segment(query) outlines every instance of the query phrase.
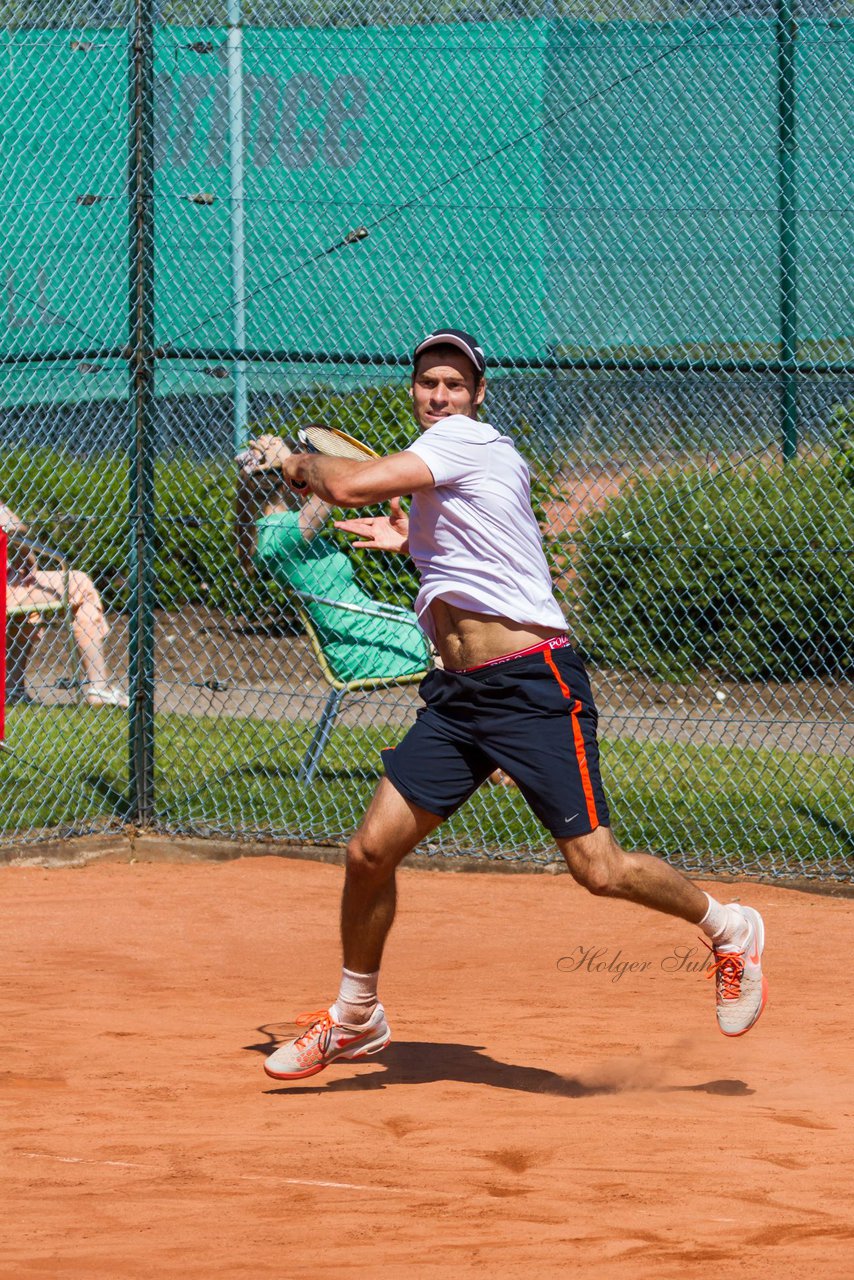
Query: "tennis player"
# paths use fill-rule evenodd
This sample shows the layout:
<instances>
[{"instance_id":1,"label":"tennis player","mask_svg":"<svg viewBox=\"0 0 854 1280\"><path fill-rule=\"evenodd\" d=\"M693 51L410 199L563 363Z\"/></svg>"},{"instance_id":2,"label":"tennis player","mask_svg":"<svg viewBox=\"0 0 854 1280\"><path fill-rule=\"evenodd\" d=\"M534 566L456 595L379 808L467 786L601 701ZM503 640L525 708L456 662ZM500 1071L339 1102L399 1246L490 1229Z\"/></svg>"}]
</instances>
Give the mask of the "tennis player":
<instances>
[{"instance_id":1,"label":"tennis player","mask_svg":"<svg viewBox=\"0 0 854 1280\"><path fill-rule=\"evenodd\" d=\"M341 912L343 971L338 997L328 1009L297 1018L303 1034L279 1047L264 1063L268 1076L285 1081L311 1076L332 1063L379 1052L390 1040L390 1029L377 993L382 951L396 911L395 868L414 847L466 802L497 766L512 776L538 819L549 829L575 880L594 894L624 899L689 922L704 931L713 952L718 1027L727 1036L740 1036L755 1024L767 1000L761 965L765 926L756 909L716 901L660 858L622 849L613 836L599 769L596 710L585 668L568 638L566 620L554 596L539 529L531 508L528 468L509 438L477 418L486 392L484 352L474 336L452 328L431 333L416 347L410 393L420 437L401 453L368 462L276 451L274 436L253 442L267 466L279 466L288 481L339 507L351 509L391 500L391 515L339 521L358 547L409 552L421 579L414 610L444 661L419 686L424 705L402 742L382 753L385 771L359 828L349 843ZM399 505L402 494L413 495L408 520Z\"/></svg>"}]
</instances>

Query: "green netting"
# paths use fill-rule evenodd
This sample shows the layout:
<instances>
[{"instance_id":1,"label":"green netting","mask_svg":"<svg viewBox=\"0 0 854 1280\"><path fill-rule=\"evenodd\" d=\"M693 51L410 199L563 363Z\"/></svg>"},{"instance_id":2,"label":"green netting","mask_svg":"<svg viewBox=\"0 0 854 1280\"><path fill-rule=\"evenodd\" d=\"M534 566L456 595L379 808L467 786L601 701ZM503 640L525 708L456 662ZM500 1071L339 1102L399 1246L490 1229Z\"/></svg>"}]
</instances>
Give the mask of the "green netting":
<instances>
[{"instance_id":1,"label":"green netting","mask_svg":"<svg viewBox=\"0 0 854 1280\"><path fill-rule=\"evenodd\" d=\"M334 30L244 30L243 251L246 262L246 346L253 350L404 354L423 326L425 272L432 277L430 304L438 313L464 314L497 357L511 364L560 352L700 348L718 354L746 349L772 356L779 337L778 41L773 20L703 18L679 22L528 21ZM7 353L120 347L127 311L126 119L127 33L109 28L89 42L63 30L7 32L1 106L16 154L4 187L1 234L7 249ZM227 49L223 29L166 28L155 32L156 341L163 347L228 349L231 344L232 167L229 142ZM850 133L850 67L854 22L801 21L795 64L798 92L798 331L806 351L824 359L851 360L851 290L845 287L850 238L845 140ZM362 224L373 230L365 242L299 270L307 260ZM312 306L295 305L293 281L311 279ZM27 377L7 375L6 395ZM37 391L53 398L56 376ZM117 394L106 377L97 390Z\"/></svg>"},{"instance_id":2,"label":"green netting","mask_svg":"<svg viewBox=\"0 0 854 1280\"><path fill-rule=\"evenodd\" d=\"M854 322L851 282L852 11L848 3L648 3L365 4L24 0L0 5L0 230L4 320L0 330L0 499L27 527L28 544L11 538L7 728L0 823L6 843L142 823L160 830L340 842L354 826L379 773L378 749L404 732L418 699L412 687L350 693L338 707L283 584L248 574L237 557L235 449L256 430L290 433L301 419L321 417L391 450L411 437L405 386L408 352L437 323L476 331L490 356L488 415L528 456L556 588L591 668L602 713L603 756L619 834L694 869L851 876L854 481ZM515 792L483 791L429 847L506 858L550 858L549 842ZM349 551L360 590L378 602L411 603L411 572ZM83 633L87 609L111 628L94 659ZM102 683L131 697L133 712L87 701Z\"/></svg>"}]
</instances>

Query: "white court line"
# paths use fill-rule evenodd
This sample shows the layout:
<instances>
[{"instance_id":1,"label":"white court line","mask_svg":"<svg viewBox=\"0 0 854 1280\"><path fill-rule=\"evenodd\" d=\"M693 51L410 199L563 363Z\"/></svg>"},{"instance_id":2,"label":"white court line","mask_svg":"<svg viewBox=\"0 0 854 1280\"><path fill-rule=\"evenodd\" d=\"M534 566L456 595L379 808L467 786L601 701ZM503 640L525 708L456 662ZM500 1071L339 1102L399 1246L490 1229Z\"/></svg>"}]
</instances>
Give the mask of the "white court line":
<instances>
[{"instance_id":1,"label":"white court line","mask_svg":"<svg viewBox=\"0 0 854 1280\"><path fill-rule=\"evenodd\" d=\"M79 1164L139 1169L153 1169L157 1166L121 1161L105 1160L93 1160L75 1157L60 1156L49 1153L18 1152L14 1153L23 1158L53 1160L51 1161L72 1164Z\"/></svg>"},{"instance_id":2,"label":"white court line","mask_svg":"<svg viewBox=\"0 0 854 1280\"><path fill-rule=\"evenodd\" d=\"M279 1184L330 1189L355 1190L369 1192L418 1196L426 1196L434 1198L461 1198L453 1193L380 1185L358 1184L333 1181L279 1177L275 1175L236 1175L238 1180L273 1182ZM76 1157L61 1156L49 1153L18 1152L14 1153L23 1158L51 1160L60 1163L135 1169L159 1170L160 1166L113 1160L95 1160Z\"/></svg>"},{"instance_id":3,"label":"white court line","mask_svg":"<svg viewBox=\"0 0 854 1280\"><path fill-rule=\"evenodd\" d=\"M290 1185L324 1188L355 1190L371 1192L406 1194L425 1194L421 1192L414 1192L406 1188L378 1185L354 1184L344 1182L291 1178L282 1178L275 1175L238 1175L238 1180L269 1181Z\"/></svg>"},{"instance_id":4,"label":"white court line","mask_svg":"<svg viewBox=\"0 0 854 1280\"><path fill-rule=\"evenodd\" d=\"M461 1193L457 1193L421 1188L411 1188L381 1184L356 1184L344 1182L280 1177L276 1175L236 1175L239 1180L246 1180L268 1182L279 1184L323 1188L354 1190L377 1193L406 1195L410 1196L446 1199L456 1199L463 1198Z\"/></svg>"}]
</instances>

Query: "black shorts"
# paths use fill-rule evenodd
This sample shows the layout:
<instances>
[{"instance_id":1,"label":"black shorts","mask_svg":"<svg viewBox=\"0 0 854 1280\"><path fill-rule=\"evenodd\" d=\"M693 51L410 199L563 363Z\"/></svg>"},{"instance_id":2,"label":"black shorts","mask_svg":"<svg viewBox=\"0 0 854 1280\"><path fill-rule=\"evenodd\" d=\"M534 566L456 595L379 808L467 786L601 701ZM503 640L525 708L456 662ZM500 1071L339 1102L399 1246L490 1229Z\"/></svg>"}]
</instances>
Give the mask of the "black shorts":
<instances>
[{"instance_id":1,"label":"black shorts","mask_svg":"<svg viewBox=\"0 0 854 1280\"><path fill-rule=\"evenodd\" d=\"M469 672L431 671L422 682L419 691L425 705L418 710L416 722L398 745L381 752L386 774L397 790L412 803L444 819L450 817L498 766L512 777L538 819L555 838L580 835L611 824L600 777L596 731L598 718L584 665L574 649L569 646L539 652Z\"/></svg>"}]
</instances>

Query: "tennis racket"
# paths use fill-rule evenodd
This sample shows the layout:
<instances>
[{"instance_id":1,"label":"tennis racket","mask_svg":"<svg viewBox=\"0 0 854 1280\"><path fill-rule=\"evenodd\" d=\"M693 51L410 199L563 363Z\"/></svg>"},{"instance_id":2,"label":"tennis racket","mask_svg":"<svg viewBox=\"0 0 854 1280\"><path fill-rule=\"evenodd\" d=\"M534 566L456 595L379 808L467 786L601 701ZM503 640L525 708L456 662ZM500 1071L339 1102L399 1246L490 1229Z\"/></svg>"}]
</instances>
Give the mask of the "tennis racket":
<instances>
[{"instance_id":1,"label":"tennis racket","mask_svg":"<svg viewBox=\"0 0 854 1280\"><path fill-rule=\"evenodd\" d=\"M310 452L326 456L363 461L380 457L377 451L358 439L336 428L315 424L311 424L297 431L298 441ZM236 460L244 472L251 474L263 468L265 456L250 449L238 454ZM303 490L306 486L302 483L291 481L291 487L297 490Z\"/></svg>"},{"instance_id":2,"label":"tennis racket","mask_svg":"<svg viewBox=\"0 0 854 1280\"><path fill-rule=\"evenodd\" d=\"M298 430L298 439L309 451L328 456L356 460L365 460L380 457L377 451L358 439L336 428L312 424Z\"/></svg>"}]
</instances>

